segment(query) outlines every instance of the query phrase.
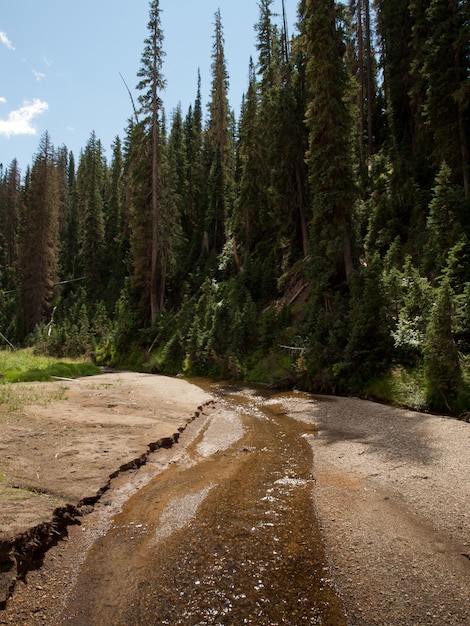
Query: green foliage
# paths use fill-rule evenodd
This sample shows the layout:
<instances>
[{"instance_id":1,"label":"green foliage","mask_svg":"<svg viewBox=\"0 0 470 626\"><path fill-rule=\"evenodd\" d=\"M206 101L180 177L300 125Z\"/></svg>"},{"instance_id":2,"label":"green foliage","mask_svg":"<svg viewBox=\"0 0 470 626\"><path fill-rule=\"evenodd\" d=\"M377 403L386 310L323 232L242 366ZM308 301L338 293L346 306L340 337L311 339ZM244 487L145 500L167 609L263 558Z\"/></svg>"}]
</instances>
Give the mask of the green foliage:
<instances>
[{"instance_id":1,"label":"green foliage","mask_svg":"<svg viewBox=\"0 0 470 626\"><path fill-rule=\"evenodd\" d=\"M434 297L434 292L428 280L421 275L408 258L402 272L392 269L385 278L385 284L387 288L390 305L390 310L393 317L394 325L392 332L395 350L395 360L405 365L414 366L422 359L426 330Z\"/></svg>"},{"instance_id":2,"label":"green foliage","mask_svg":"<svg viewBox=\"0 0 470 626\"><path fill-rule=\"evenodd\" d=\"M452 323L452 304L450 287L448 281L444 280L440 286L427 329L425 346L424 350L428 405L431 410L455 413L456 401L463 382L459 356L453 336Z\"/></svg>"},{"instance_id":3,"label":"green foliage","mask_svg":"<svg viewBox=\"0 0 470 626\"><path fill-rule=\"evenodd\" d=\"M331 1L301 0L297 34L289 41L271 0L260 0L256 37L258 58L250 61L248 88L237 125L228 101L228 76L220 11L215 14L210 101L204 110L199 76L196 100L184 118L178 105L168 130L160 94L164 87L160 2L151 0L147 33L139 73L139 108L129 122L124 139L115 138L110 164L94 132L77 161L64 147L55 152L46 133L32 167L21 180L17 162L0 171L0 332L15 344L34 345L35 352L61 358L85 355L98 363L154 372L232 377L332 393L358 393L415 408L468 414L470 334L470 220L468 3L442 0L377 0L375 21L364 4L351 5L353 20L347 23L343 8ZM9 367L15 377L48 378L50 366ZM69 376L61 364L52 375Z\"/></svg>"},{"instance_id":4,"label":"green foliage","mask_svg":"<svg viewBox=\"0 0 470 626\"><path fill-rule=\"evenodd\" d=\"M443 163L436 178L436 182L433 191L433 196L429 205L429 213L426 226L427 240L424 250L424 266L428 276L439 277L442 273L446 265L449 252L457 243L461 237L462 229L460 218L463 204L462 189L451 184L451 171L447 164Z\"/></svg>"},{"instance_id":5,"label":"green foliage","mask_svg":"<svg viewBox=\"0 0 470 626\"><path fill-rule=\"evenodd\" d=\"M424 371L422 367L418 367L413 369L400 367L394 369L380 377L369 381L363 388L363 392L366 396L379 401L400 406L419 411L423 411L427 409L426 387L426 381Z\"/></svg>"},{"instance_id":6,"label":"green foliage","mask_svg":"<svg viewBox=\"0 0 470 626\"><path fill-rule=\"evenodd\" d=\"M389 368L392 354L392 341L390 331L391 320L388 315L388 305L382 280L380 260L375 255L368 264L353 276L349 320L350 332L344 356L345 367L348 371L349 384L352 388L360 389L363 384L381 374Z\"/></svg>"},{"instance_id":7,"label":"green foliage","mask_svg":"<svg viewBox=\"0 0 470 626\"><path fill-rule=\"evenodd\" d=\"M48 357L40 356L35 355L32 350L22 350L17 352L5 351L0 352L0 370L3 375L3 379L4 383L43 381L51 381L54 377L65 378L72 378L95 375L100 373L99 367L89 362L78 362L72 361L64 362L56 361Z\"/></svg>"}]
</instances>

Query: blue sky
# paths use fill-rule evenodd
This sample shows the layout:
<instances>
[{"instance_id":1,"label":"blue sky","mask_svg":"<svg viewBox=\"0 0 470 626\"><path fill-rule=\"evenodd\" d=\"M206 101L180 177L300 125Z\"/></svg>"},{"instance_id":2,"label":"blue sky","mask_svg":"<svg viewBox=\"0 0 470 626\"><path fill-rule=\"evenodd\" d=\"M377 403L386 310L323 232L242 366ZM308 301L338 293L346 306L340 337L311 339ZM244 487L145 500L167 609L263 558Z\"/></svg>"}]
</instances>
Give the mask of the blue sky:
<instances>
[{"instance_id":1,"label":"blue sky","mask_svg":"<svg viewBox=\"0 0 470 626\"><path fill-rule=\"evenodd\" d=\"M149 0L40 0L16 0L3 3L0 15L0 161L6 167L16 157L23 173L37 151L41 135L48 130L55 146L66 145L77 157L94 129L110 157L112 143L116 135L123 137L126 124L132 112L129 96L119 74L122 74L135 97L138 71L147 30ZM163 98L167 117L181 103L184 116L196 97L198 67L201 71L203 104L208 102L211 78L210 68L214 29L214 15L220 7L225 40L225 51L230 83L230 102L238 116L243 93L247 90L249 56L256 58L254 25L259 19L258 0L160 0L162 28L164 33L165 64L163 70L167 83ZM291 35L296 21L297 0L285 0ZM281 0L274 0L273 12L281 12Z\"/></svg>"}]
</instances>

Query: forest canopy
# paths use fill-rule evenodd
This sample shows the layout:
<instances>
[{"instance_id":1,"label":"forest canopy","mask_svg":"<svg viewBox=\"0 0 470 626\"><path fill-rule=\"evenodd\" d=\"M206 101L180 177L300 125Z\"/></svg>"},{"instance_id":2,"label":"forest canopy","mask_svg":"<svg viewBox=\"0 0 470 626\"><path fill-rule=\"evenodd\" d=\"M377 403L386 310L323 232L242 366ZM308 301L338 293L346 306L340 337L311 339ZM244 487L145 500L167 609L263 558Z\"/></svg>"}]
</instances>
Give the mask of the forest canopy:
<instances>
[{"instance_id":1,"label":"forest canopy","mask_svg":"<svg viewBox=\"0 0 470 626\"><path fill-rule=\"evenodd\" d=\"M231 109L222 14L215 13L209 102L202 103L200 78L195 76L195 100L186 112L179 107L167 116L162 98L166 80L162 73L164 46L159 0L151 1L136 90L124 136L115 138L109 160L95 131L77 156L64 147L55 148L48 133L44 133L31 165L22 176L16 160L0 171L0 340L6 345L33 345L36 350L57 356L89 355L96 363L174 374L223 376L330 393L356 393L468 418L470 411L470 3L459 0L353 0L347 5L328 0L299 0L296 32L288 37L282 2L258 0L259 18L253 29L258 58L247 60L249 81L238 112Z\"/></svg>"}]
</instances>

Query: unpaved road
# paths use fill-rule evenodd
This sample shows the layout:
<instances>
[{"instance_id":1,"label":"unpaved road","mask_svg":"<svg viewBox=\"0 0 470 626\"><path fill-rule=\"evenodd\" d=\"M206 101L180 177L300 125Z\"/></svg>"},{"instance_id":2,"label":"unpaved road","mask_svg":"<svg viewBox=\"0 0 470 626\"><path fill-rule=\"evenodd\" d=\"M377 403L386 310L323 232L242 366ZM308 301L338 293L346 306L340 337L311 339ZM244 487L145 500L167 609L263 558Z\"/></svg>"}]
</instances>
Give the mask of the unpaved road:
<instances>
[{"instance_id":1,"label":"unpaved road","mask_svg":"<svg viewBox=\"0 0 470 626\"><path fill-rule=\"evenodd\" d=\"M47 553L42 568L29 573L26 585L19 583L6 610L0 613L0 624L98 625L222 624L292 625L315 624L371 626L470 625L470 545L468 505L470 501L470 425L454 420L402 411L364 401L293 394L267 394L247 388L227 388L214 406L189 425L172 450L159 450L149 456L147 466L114 480L91 514L84 516L80 526L71 527L69 537ZM220 391L218 384L205 389L218 397Z\"/></svg>"}]
</instances>

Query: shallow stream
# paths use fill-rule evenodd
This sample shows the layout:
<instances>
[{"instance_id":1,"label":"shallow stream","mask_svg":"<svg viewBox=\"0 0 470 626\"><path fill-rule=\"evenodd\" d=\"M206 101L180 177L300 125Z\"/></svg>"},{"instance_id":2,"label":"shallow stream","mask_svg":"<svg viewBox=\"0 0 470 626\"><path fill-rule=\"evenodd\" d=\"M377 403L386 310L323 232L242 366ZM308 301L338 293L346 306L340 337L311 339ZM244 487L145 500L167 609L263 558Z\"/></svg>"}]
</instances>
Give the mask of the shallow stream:
<instances>
[{"instance_id":1,"label":"shallow stream","mask_svg":"<svg viewBox=\"0 0 470 626\"><path fill-rule=\"evenodd\" d=\"M315 436L314 417L316 408L314 399L298 393L277 393L246 386L227 386L196 381L217 398L216 405L192 423L172 450L156 452L156 475L125 502L88 549L57 623L79 626L108 625L124 626L151 625L287 625L317 624L340 626L346 623L343 608L330 579L319 528L314 512L311 438Z\"/></svg>"}]
</instances>

